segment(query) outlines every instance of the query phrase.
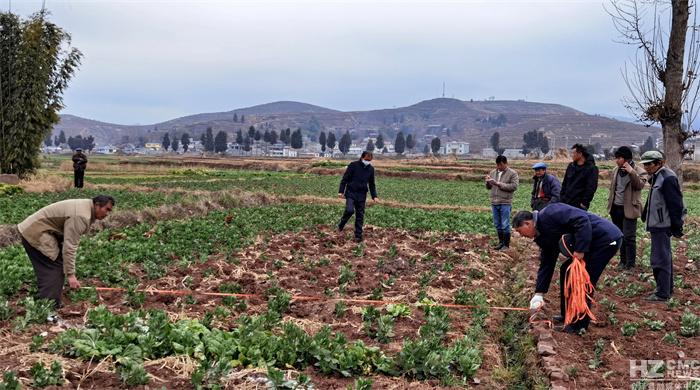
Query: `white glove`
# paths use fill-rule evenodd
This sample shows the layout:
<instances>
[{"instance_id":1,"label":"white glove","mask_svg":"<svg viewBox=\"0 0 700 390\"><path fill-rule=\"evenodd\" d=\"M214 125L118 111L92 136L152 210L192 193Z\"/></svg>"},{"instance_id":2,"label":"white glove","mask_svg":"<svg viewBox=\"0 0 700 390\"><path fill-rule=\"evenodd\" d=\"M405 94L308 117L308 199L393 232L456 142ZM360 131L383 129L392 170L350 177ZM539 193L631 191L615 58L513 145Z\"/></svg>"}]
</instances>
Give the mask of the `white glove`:
<instances>
[{"instance_id":1,"label":"white glove","mask_svg":"<svg viewBox=\"0 0 700 390\"><path fill-rule=\"evenodd\" d=\"M539 309L544 306L544 300L542 295L538 294L534 295L530 302L530 310L535 310Z\"/></svg>"}]
</instances>

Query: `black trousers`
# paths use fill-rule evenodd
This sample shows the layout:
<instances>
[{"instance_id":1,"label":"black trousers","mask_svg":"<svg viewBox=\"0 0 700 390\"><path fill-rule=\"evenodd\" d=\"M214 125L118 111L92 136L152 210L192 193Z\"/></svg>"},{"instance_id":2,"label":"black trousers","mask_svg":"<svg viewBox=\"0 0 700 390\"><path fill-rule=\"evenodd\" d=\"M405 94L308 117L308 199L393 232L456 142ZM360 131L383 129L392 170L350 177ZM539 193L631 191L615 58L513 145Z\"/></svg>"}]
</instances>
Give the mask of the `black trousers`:
<instances>
[{"instance_id":1,"label":"black trousers","mask_svg":"<svg viewBox=\"0 0 700 390\"><path fill-rule=\"evenodd\" d=\"M615 255L619 249L621 239L617 239L616 245L608 245L601 247L595 248L587 254L584 260L586 269L589 275L591 283L595 287L602 273L609 262ZM564 294L565 278L567 269L574 259L568 257L561 266L560 271L560 308L562 317L565 318L566 312L566 302ZM570 325L576 330L587 329L590 323L590 317L586 316L584 318ZM587 302L589 309L591 306L591 301L587 298Z\"/></svg>"},{"instance_id":2,"label":"black trousers","mask_svg":"<svg viewBox=\"0 0 700 390\"><path fill-rule=\"evenodd\" d=\"M83 182L85 170L83 169L78 169L74 170L74 184L75 188L83 188Z\"/></svg>"},{"instance_id":3,"label":"black trousers","mask_svg":"<svg viewBox=\"0 0 700 390\"><path fill-rule=\"evenodd\" d=\"M650 232L651 238L651 248L650 261L657 288L656 293L658 297L667 299L671 297L673 293L673 269L672 258L671 237L670 230L667 229L663 230Z\"/></svg>"},{"instance_id":4,"label":"black trousers","mask_svg":"<svg viewBox=\"0 0 700 390\"><path fill-rule=\"evenodd\" d=\"M613 205L610 212L612 221L623 233L623 237L622 244L620 248L620 256L621 264L625 266L632 267L636 265L636 241L637 219L629 219L624 216L624 206Z\"/></svg>"},{"instance_id":5,"label":"black trousers","mask_svg":"<svg viewBox=\"0 0 700 390\"><path fill-rule=\"evenodd\" d=\"M59 250L59 256L57 260L53 261L31 245L22 237L22 243L34 269L37 281L38 289L38 298L49 299L55 301L55 308L61 307L61 299L64 282L63 261L61 252Z\"/></svg>"},{"instance_id":6,"label":"black trousers","mask_svg":"<svg viewBox=\"0 0 700 390\"><path fill-rule=\"evenodd\" d=\"M347 196L345 210L341 218L340 222L338 226L339 230L342 230L352 215L355 214L355 228L354 233L356 238L361 238L363 233L363 225L365 210L366 200L359 201Z\"/></svg>"}]
</instances>

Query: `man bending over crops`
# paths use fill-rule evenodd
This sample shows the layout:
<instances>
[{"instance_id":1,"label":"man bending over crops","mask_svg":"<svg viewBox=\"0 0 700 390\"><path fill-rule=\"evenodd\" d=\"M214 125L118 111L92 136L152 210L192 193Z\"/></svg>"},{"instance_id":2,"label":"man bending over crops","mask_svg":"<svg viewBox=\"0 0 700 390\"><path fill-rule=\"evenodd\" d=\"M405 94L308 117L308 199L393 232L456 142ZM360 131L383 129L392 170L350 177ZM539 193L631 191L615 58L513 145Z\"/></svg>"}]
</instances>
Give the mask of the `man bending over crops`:
<instances>
[{"instance_id":1,"label":"man bending over crops","mask_svg":"<svg viewBox=\"0 0 700 390\"><path fill-rule=\"evenodd\" d=\"M540 211L519 211L514 217L512 223L515 230L523 236L533 239L540 248L540 262L535 289L535 294L530 303L530 310L537 310L544 305L543 295L548 291L560 251L567 258L560 268L560 303L561 315L554 317L554 322L561 323L565 321L567 312L565 296L565 281L567 272L575 257L583 261L593 288L595 286L607 264L617 252L622 240L622 232L610 221L575 207L561 203L552 203ZM568 333L577 333L588 328L591 318L587 315L566 324L561 330ZM584 282L574 277L573 282ZM590 300L586 300L586 304L590 309Z\"/></svg>"},{"instance_id":2,"label":"man bending over crops","mask_svg":"<svg viewBox=\"0 0 700 390\"><path fill-rule=\"evenodd\" d=\"M342 232L344 227L351 217L355 212L355 241L360 243L363 239L363 224L366 200L368 189L374 202L378 201L375 184L374 168L371 164L373 157L372 152L367 151L363 151L360 159L349 164L344 174L340 184L338 197L347 199L344 213L337 227L338 232Z\"/></svg>"},{"instance_id":3,"label":"man bending over crops","mask_svg":"<svg viewBox=\"0 0 700 390\"><path fill-rule=\"evenodd\" d=\"M80 288L80 284L75 275L75 258L81 235L87 233L90 225L96 220L102 220L108 216L115 204L114 198L106 195L99 195L92 199L74 199L61 201L47 206L34 213L18 225L18 229L22 237L22 243L35 271L38 287L38 297L54 300L56 308L60 307L64 278L68 279L69 286L74 289Z\"/></svg>"}]
</instances>

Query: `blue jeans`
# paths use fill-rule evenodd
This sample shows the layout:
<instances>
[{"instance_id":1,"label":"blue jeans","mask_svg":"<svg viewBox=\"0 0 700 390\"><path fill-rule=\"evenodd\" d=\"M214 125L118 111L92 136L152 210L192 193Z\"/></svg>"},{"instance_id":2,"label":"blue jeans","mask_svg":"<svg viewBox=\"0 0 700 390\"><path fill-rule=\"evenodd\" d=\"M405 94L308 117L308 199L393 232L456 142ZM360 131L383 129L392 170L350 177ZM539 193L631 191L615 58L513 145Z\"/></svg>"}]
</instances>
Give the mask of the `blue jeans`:
<instances>
[{"instance_id":1,"label":"blue jeans","mask_svg":"<svg viewBox=\"0 0 700 390\"><path fill-rule=\"evenodd\" d=\"M492 205L492 211L494 224L497 231L503 233L509 234L511 229L510 228L510 224L511 204L500 204L498 205Z\"/></svg>"}]
</instances>

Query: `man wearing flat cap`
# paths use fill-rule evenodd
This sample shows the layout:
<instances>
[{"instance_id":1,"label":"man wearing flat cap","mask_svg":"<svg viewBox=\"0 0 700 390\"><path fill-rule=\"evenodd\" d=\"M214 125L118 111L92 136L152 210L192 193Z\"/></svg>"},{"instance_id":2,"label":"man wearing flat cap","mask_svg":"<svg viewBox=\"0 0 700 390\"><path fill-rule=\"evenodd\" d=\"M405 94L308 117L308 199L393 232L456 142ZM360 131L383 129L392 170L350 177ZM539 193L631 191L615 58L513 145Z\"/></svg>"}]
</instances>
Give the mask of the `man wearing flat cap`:
<instances>
[{"instance_id":1,"label":"man wearing flat cap","mask_svg":"<svg viewBox=\"0 0 700 390\"><path fill-rule=\"evenodd\" d=\"M650 232L651 238L651 248L650 261L656 285L656 292L645 299L651 302L666 302L673 294L673 268L672 259L671 236L679 238L683 236L683 227L686 211L680 186L676 175L673 171L666 167L663 155L658 151L652 150L644 153L641 157L641 161L649 177L651 187L642 215L642 219L646 224L646 230Z\"/></svg>"},{"instance_id":2,"label":"man wearing flat cap","mask_svg":"<svg viewBox=\"0 0 700 390\"><path fill-rule=\"evenodd\" d=\"M540 210L549 204L558 202L559 200L561 185L557 177L551 174L547 173L547 165L543 162L538 162L531 167L534 171L533 182L533 187L531 199L531 206L533 210Z\"/></svg>"}]
</instances>

